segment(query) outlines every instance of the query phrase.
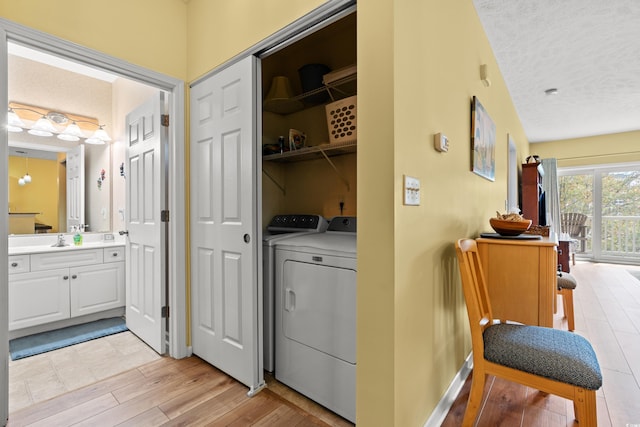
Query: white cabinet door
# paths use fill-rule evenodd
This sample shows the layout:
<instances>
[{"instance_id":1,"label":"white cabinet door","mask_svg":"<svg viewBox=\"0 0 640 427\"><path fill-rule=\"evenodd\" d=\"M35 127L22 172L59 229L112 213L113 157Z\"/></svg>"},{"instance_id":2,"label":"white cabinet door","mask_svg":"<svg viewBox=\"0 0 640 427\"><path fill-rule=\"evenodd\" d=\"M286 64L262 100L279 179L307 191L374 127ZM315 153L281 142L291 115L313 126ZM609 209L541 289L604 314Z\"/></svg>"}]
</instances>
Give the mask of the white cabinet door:
<instances>
[{"instance_id":1,"label":"white cabinet door","mask_svg":"<svg viewBox=\"0 0 640 427\"><path fill-rule=\"evenodd\" d=\"M100 265L94 265L82 267L75 267L70 269L70 309L72 317L79 316L125 306L125 294L124 281L125 267L124 262L113 262Z\"/></svg>"},{"instance_id":2,"label":"white cabinet door","mask_svg":"<svg viewBox=\"0 0 640 427\"><path fill-rule=\"evenodd\" d=\"M69 268L11 275L9 282L9 302L8 306L9 322L9 330L13 330L70 318L69 287Z\"/></svg>"}]
</instances>

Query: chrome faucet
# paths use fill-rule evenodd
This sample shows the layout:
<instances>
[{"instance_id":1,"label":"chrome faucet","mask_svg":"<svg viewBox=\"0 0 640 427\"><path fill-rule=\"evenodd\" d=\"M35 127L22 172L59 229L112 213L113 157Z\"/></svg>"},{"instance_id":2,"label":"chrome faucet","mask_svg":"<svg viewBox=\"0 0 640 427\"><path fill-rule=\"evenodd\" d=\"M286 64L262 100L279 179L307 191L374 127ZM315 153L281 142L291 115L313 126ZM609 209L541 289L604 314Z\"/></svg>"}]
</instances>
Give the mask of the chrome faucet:
<instances>
[{"instance_id":1,"label":"chrome faucet","mask_svg":"<svg viewBox=\"0 0 640 427\"><path fill-rule=\"evenodd\" d=\"M57 243L52 245L52 247L60 247L67 246L66 241L65 243L65 238L63 234L58 234L58 238Z\"/></svg>"}]
</instances>

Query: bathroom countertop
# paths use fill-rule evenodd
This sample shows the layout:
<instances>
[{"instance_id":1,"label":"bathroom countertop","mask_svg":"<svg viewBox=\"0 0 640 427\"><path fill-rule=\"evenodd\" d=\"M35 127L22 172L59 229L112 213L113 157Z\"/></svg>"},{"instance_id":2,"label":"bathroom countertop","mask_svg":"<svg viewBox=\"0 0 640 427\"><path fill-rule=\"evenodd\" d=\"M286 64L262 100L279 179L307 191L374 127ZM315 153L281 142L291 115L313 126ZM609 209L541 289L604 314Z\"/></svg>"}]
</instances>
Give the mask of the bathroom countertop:
<instances>
[{"instance_id":1,"label":"bathroom countertop","mask_svg":"<svg viewBox=\"0 0 640 427\"><path fill-rule=\"evenodd\" d=\"M89 249L106 248L124 246L124 242L107 242L102 241L98 242L86 242L79 246L76 246L72 243L62 247L53 247L49 245L22 246L8 247L8 255L17 255L41 253L68 251L75 251L85 249Z\"/></svg>"},{"instance_id":2,"label":"bathroom countertop","mask_svg":"<svg viewBox=\"0 0 640 427\"><path fill-rule=\"evenodd\" d=\"M30 235L10 235L8 241L8 255L17 255L66 251L76 251L84 249L94 249L116 247L126 245L126 238L122 236L114 235L110 233L87 233L83 234L83 244L79 246L73 245L73 234L65 233L64 238L66 245L61 247L54 246L58 240L58 235L54 234ZM113 240L105 240L106 237L113 237Z\"/></svg>"}]
</instances>

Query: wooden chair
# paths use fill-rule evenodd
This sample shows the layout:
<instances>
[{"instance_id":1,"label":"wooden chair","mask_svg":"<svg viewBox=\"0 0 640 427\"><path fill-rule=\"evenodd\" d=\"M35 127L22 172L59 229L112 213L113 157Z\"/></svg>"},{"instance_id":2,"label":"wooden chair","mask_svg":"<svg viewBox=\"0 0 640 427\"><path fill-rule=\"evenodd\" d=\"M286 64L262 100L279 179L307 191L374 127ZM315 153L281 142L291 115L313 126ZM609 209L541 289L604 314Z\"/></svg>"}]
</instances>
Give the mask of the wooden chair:
<instances>
[{"instance_id":1,"label":"wooden chair","mask_svg":"<svg viewBox=\"0 0 640 427\"><path fill-rule=\"evenodd\" d=\"M469 239L460 239L455 244L470 325L473 355L473 374L471 388L462 426L473 426L482 401L486 375L493 375L572 400L576 417L581 427L597 426L596 401L596 390L602 386L602 376L595 352L587 340L580 336L569 332L543 327L499 322L493 319L489 298L475 240Z\"/></svg>"},{"instance_id":2,"label":"wooden chair","mask_svg":"<svg viewBox=\"0 0 640 427\"><path fill-rule=\"evenodd\" d=\"M557 293L562 296L564 314L567 319L569 331L574 331L575 329L573 295L573 291L577 286L577 282L571 274L564 272L558 272L557 283Z\"/></svg>"},{"instance_id":3,"label":"wooden chair","mask_svg":"<svg viewBox=\"0 0 640 427\"><path fill-rule=\"evenodd\" d=\"M586 227L587 215L573 212L574 213L561 213L561 231L568 233L571 238L580 242L580 252L584 253L586 240L587 240L586 233L587 225ZM573 261L573 265L575 265L575 258Z\"/></svg>"}]
</instances>

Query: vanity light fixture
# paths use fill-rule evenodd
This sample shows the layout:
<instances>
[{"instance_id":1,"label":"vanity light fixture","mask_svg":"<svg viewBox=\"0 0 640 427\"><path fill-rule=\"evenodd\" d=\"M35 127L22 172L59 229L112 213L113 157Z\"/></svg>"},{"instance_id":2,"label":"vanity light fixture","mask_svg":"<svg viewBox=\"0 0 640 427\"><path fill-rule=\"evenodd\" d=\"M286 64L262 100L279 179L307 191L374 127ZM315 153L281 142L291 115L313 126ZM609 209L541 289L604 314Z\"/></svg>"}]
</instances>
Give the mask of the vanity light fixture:
<instances>
[{"instance_id":1,"label":"vanity light fixture","mask_svg":"<svg viewBox=\"0 0 640 427\"><path fill-rule=\"evenodd\" d=\"M28 153L24 151L17 151L17 153L26 155L25 156L25 170L27 170L26 174L25 175L18 179L18 185L23 186L27 184L32 182L32 177L29 175L28 170Z\"/></svg>"},{"instance_id":2,"label":"vanity light fixture","mask_svg":"<svg viewBox=\"0 0 640 427\"><path fill-rule=\"evenodd\" d=\"M21 132L27 126L14 111L11 107L9 107L8 114L8 121L7 130L10 132Z\"/></svg>"},{"instance_id":3,"label":"vanity light fixture","mask_svg":"<svg viewBox=\"0 0 640 427\"><path fill-rule=\"evenodd\" d=\"M66 141L75 142L85 137L85 143L92 144L104 144L112 140L104 129L104 125L100 124L97 119L88 117L48 110L38 107L20 104L10 101L9 106L7 130L11 132L20 132L26 128L29 134L44 137L50 137L54 135L59 139ZM36 122L32 125L28 126L25 121ZM91 136L87 137L85 133L94 132Z\"/></svg>"}]
</instances>

